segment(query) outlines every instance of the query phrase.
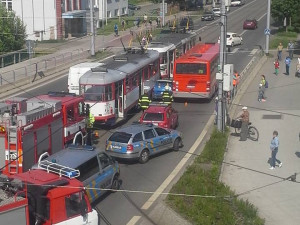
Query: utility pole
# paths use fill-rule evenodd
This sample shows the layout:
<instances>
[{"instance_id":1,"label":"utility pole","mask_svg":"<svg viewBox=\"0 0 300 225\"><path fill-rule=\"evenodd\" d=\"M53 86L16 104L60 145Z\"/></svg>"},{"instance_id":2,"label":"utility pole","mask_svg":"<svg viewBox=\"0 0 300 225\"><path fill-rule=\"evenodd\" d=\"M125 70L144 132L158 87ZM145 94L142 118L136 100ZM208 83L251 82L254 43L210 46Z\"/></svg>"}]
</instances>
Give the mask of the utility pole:
<instances>
[{"instance_id":1,"label":"utility pole","mask_svg":"<svg viewBox=\"0 0 300 225\"><path fill-rule=\"evenodd\" d=\"M266 30L269 31L270 31L270 12L271 4L271 0L268 0L267 11L267 23ZM268 33L264 34L266 35L266 47L265 52L267 56L269 53L269 35Z\"/></svg>"},{"instance_id":2,"label":"utility pole","mask_svg":"<svg viewBox=\"0 0 300 225\"><path fill-rule=\"evenodd\" d=\"M90 0L90 20L91 36L91 56L95 56L95 40L94 25L94 18L93 14L94 8L93 0Z\"/></svg>"},{"instance_id":3,"label":"utility pole","mask_svg":"<svg viewBox=\"0 0 300 225\"><path fill-rule=\"evenodd\" d=\"M162 25L164 28L165 24L165 0L162 0Z\"/></svg>"},{"instance_id":4,"label":"utility pole","mask_svg":"<svg viewBox=\"0 0 300 225\"><path fill-rule=\"evenodd\" d=\"M222 79L218 79L218 102L217 121L217 126L218 130L223 132L224 130L224 115L223 92L223 78L225 59L225 55L226 41L225 37L226 23L225 16L226 18L225 0L221 0L221 10L220 8L221 15L221 21L219 24L221 25L220 44L220 63Z\"/></svg>"}]
</instances>

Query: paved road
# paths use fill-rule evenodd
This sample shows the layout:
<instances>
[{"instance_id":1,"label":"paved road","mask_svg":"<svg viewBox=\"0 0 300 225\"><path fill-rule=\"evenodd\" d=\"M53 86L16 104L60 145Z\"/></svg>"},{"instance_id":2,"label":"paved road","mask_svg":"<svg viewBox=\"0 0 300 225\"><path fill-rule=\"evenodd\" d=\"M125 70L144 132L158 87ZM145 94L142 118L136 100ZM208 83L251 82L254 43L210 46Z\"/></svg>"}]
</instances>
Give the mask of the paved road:
<instances>
[{"instance_id":1,"label":"paved road","mask_svg":"<svg viewBox=\"0 0 300 225\"><path fill-rule=\"evenodd\" d=\"M121 178L123 181L122 187L127 190L146 191L155 191L175 167L185 154L182 152L168 152L150 160L146 165L142 165L134 163L121 162ZM150 196L150 194L137 193L124 195L123 193L115 193L106 196L97 205L110 223L115 225L122 224L126 224L134 216L141 216L140 222L147 221L151 225L150 219L147 219L144 213L148 214L149 211L143 211L139 210ZM183 151L188 151L198 137L213 112L214 106L213 102L200 101L196 103L188 103L186 108L183 103L175 103L174 106L179 112L180 116L180 125L178 129L184 133L184 145ZM256 0L249 3L243 7L231 11L228 17L228 30L233 32L242 33L242 21L248 17L254 16L258 18L264 15L265 10L266 0L260 1ZM235 51L236 48L245 48L252 50L254 45L258 44L262 45L264 38L261 25L258 30L252 31L248 31L243 34L244 40L244 45L233 48L234 53L228 56L228 62L233 62L238 70L243 69L251 59L250 52ZM220 28L215 20L215 23L202 22L198 24L202 29L201 35L203 41L211 42L216 41L219 35ZM40 94L51 90L53 91L66 90L67 84L67 77L62 78L44 86L28 92L32 95ZM107 130L101 130L99 135L104 135L100 138L98 146L103 148L106 139L111 131ZM127 124L138 119L138 114L129 120ZM263 17L261 23L265 23L265 17ZM25 94L20 95L28 97Z\"/></svg>"}]
</instances>

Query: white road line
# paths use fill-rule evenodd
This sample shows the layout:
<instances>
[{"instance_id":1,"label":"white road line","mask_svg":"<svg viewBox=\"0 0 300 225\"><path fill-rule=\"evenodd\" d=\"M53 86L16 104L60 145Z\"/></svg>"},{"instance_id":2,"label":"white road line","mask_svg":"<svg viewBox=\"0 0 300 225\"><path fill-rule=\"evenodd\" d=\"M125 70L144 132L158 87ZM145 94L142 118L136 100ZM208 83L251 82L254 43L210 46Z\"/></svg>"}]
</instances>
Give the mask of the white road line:
<instances>
[{"instance_id":1,"label":"white road line","mask_svg":"<svg viewBox=\"0 0 300 225\"><path fill-rule=\"evenodd\" d=\"M249 54L249 56L253 56L258 50L259 49L253 49Z\"/></svg>"},{"instance_id":2,"label":"white road line","mask_svg":"<svg viewBox=\"0 0 300 225\"><path fill-rule=\"evenodd\" d=\"M259 21L268 13L266 13L262 15L257 21Z\"/></svg>"},{"instance_id":3,"label":"white road line","mask_svg":"<svg viewBox=\"0 0 300 225\"><path fill-rule=\"evenodd\" d=\"M239 49L240 48L234 48L233 51L232 51L227 54L232 54L236 53Z\"/></svg>"},{"instance_id":4,"label":"white road line","mask_svg":"<svg viewBox=\"0 0 300 225\"><path fill-rule=\"evenodd\" d=\"M241 36L248 30L244 30L240 35Z\"/></svg>"},{"instance_id":5,"label":"white road line","mask_svg":"<svg viewBox=\"0 0 300 225\"><path fill-rule=\"evenodd\" d=\"M133 216L132 219L125 225L132 225L137 224L135 223L139 221L138 220L142 217L140 216Z\"/></svg>"},{"instance_id":6,"label":"white road line","mask_svg":"<svg viewBox=\"0 0 300 225\"><path fill-rule=\"evenodd\" d=\"M207 133L209 128L211 125L215 117L215 115L212 115L209 119L203 130L200 135L190 149L185 155L175 168L170 174L158 188L155 192L146 202L142 207L141 209L146 210L150 208L151 206L163 191L171 182L178 174L182 169L183 167L187 162L191 156L196 150L199 145L200 144Z\"/></svg>"}]
</instances>

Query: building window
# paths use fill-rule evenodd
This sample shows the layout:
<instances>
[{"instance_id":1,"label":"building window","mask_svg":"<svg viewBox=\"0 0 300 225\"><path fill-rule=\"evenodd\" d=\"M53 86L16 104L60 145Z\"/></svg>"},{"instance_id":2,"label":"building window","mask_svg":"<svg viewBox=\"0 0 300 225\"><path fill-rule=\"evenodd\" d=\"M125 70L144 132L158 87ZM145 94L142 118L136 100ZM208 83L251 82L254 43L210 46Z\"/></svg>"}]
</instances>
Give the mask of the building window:
<instances>
[{"instance_id":1,"label":"building window","mask_svg":"<svg viewBox=\"0 0 300 225\"><path fill-rule=\"evenodd\" d=\"M74 0L73 3L73 10L78 10L78 0Z\"/></svg>"},{"instance_id":2,"label":"building window","mask_svg":"<svg viewBox=\"0 0 300 225\"><path fill-rule=\"evenodd\" d=\"M119 9L115 9L115 16L119 16Z\"/></svg>"},{"instance_id":3,"label":"building window","mask_svg":"<svg viewBox=\"0 0 300 225\"><path fill-rule=\"evenodd\" d=\"M68 0L67 3L67 11L72 11L72 0Z\"/></svg>"},{"instance_id":4,"label":"building window","mask_svg":"<svg viewBox=\"0 0 300 225\"><path fill-rule=\"evenodd\" d=\"M111 18L111 11L107 11L107 18Z\"/></svg>"},{"instance_id":5,"label":"building window","mask_svg":"<svg viewBox=\"0 0 300 225\"><path fill-rule=\"evenodd\" d=\"M3 8L4 6L7 10L12 11L12 0L2 0L2 1Z\"/></svg>"},{"instance_id":6,"label":"building window","mask_svg":"<svg viewBox=\"0 0 300 225\"><path fill-rule=\"evenodd\" d=\"M126 14L126 7L125 7L123 8L122 9L122 15Z\"/></svg>"}]
</instances>

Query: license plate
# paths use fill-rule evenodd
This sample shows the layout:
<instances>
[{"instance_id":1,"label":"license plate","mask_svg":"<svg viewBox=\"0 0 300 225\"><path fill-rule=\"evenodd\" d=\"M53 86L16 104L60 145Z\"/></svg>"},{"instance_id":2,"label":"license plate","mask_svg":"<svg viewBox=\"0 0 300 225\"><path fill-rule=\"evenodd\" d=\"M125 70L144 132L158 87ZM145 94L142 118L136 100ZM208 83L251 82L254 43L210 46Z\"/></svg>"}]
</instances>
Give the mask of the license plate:
<instances>
[{"instance_id":1,"label":"license plate","mask_svg":"<svg viewBox=\"0 0 300 225\"><path fill-rule=\"evenodd\" d=\"M117 149L119 150L123 147L119 146L112 146L113 149Z\"/></svg>"}]
</instances>

